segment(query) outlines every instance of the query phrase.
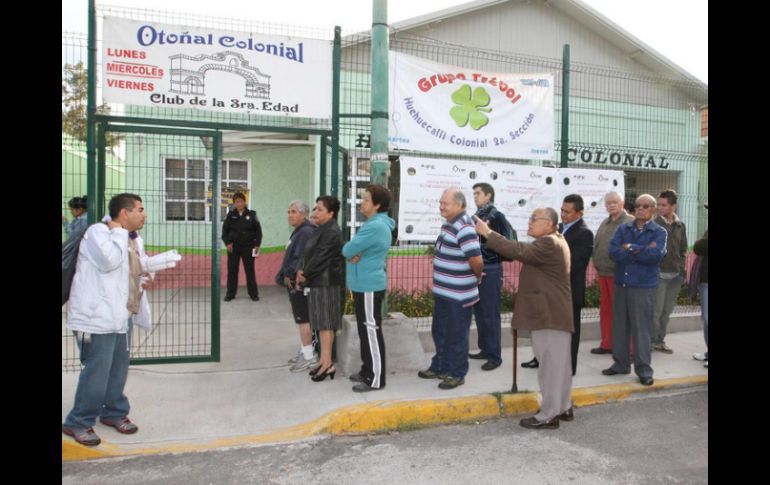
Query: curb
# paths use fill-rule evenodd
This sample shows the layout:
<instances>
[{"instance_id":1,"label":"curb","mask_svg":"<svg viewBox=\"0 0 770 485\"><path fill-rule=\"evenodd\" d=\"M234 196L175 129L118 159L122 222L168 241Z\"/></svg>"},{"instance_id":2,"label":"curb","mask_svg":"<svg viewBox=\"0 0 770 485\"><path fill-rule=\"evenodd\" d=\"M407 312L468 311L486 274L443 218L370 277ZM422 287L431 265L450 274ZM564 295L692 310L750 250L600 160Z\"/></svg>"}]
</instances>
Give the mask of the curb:
<instances>
[{"instance_id":1,"label":"curb","mask_svg":"<svg viewBox=\"0 0 770 485\"><path fill-rule=\"evenodd\" d=\"M328 413L313 421L263 434L217 439L201 443L174 443L142 448L131 448L103 441L97 448L83 446L68 438L62 438L62 461L76 461L102 458L206 451L255 444L272 444L299 440L321 435L346 435L393 431L406 431L436 425L506 417L535 412L539 407L540 391L512 394L504 393L436 399L426 399L410 401L380 401L343 407ZM708 375L656 380L652 386L644 386L638 383L624 383L578 388L572 390L572 399L576 408L606 403L622 401L635 394L641 394L664 390L708 385Z\"/></svg>"}]
</instances>

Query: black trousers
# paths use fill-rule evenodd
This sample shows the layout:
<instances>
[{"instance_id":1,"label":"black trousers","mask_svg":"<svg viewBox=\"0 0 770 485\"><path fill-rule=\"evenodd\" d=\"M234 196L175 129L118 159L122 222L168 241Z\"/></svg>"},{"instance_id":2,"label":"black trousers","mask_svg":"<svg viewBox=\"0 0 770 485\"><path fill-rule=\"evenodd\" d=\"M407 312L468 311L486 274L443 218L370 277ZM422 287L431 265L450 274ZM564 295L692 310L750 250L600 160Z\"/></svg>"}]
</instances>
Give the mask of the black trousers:
<instances>
[{"instance_id":1,"label":"black trousers","mask_svg":"<svg viewBox=\"0 0 770 485\"><path fill-rule=\"evenodd\" d=\"M581 313L582 305L573 304L573 314L574 332L571 338L571 352L572 374L574 377L576 373L578 349L580 343Z\"/></svg>"},{"instance_id":2,"label":"black trousers","mask_svg":"<svg viewBox=\"0 0 770 485\"><path fill-rule=\"evenodd\" d=\"M382 301L385 295L385 290L374 292L353 292L358 333L360 342L360 351L362 363L360 374L365 382L373 388L384 388L386 383L385 360L385 347L381 325L382 321L381 314Z\"/></svg>"},{"instance_id":3,"label":"black trousers","mask_svg":"<svg viewBox=\"0 0 770 485\"><path fill-rule=\"evenodd\" d=\"M258 289L256 281L254 265L254 259L251 246L239 246L234 244L232 252L228 253L227 266L228 275L227 276L227 291L226 296L234 297L237 294L238 284L239 263L242 259L246 278L248 293L250 297L258 297Z\"/></svg>"}]
</instances>

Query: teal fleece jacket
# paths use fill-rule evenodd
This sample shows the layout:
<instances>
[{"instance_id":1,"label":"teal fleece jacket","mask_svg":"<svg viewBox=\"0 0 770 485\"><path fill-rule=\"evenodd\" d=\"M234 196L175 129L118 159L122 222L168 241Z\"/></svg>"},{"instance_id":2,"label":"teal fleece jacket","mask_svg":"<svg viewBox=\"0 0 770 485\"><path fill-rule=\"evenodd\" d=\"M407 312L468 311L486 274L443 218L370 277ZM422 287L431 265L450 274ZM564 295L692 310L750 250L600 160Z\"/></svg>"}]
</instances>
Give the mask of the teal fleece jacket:
<instances>
[{"instance_id":1,"label":"teal fleece jacket","mask_svg":"<svg viewBox=\"0 0 770 485\"><path fill-rule=\"evenodd\" d=\"M387 282L385 269L387 255L391 244L392 232L395 226L395 221L384 212L376 214L367 220L359 229L354 238L343 246L342 253L347 261L346 271L347 285L353 292L373 292L387 289ZM357 254L361 254L361 260L354 264L348 261Z\"/></svg>"}]
</instances>

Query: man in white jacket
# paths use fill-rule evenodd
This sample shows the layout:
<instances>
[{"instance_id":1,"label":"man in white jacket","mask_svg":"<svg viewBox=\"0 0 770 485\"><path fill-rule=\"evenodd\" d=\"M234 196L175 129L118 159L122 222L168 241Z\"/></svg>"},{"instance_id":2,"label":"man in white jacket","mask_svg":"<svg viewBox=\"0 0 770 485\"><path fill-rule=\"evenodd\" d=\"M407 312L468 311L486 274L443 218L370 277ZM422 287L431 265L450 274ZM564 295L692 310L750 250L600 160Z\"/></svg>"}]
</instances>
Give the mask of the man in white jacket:
<instances>
[{"instance_id":1,"label":"man in white jacket","mask_svg":"<svg viewBox=\"0 0 770 485\"><path fill-rule=\"evenodd\" d=\"M98 445L101 441L93 429L96 419L124 434L135 433L139 428L127 418L130 407L127 397L123 394L128 373L129 357L127 334L129 317L137 312L140 295L138 278L132 277L131 266L138 267L139 255L133 244L129 245L129 232L141 229L146 219L141 197L133 194L124 193L114 196L109 203L109 214L111 218L106 224L94 224L88 228L80 244L77 267L68 304L68 328L75 332L80 350L80 357L83 367L80 374L73 407L62 426L63 433L73 437L78 443L88 446Z\"/></svg>"}]
</instances>

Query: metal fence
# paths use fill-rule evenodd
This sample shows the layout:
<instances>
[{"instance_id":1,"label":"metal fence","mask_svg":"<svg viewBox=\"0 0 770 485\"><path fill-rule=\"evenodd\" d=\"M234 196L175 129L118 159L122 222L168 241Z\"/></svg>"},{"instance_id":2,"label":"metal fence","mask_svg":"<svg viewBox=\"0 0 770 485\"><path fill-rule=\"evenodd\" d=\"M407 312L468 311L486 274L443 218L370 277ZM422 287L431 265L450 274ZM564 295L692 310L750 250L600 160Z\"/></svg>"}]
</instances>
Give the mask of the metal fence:
<instances>
[{"instance_id":1,"label":"metal fence","mask_svg":"<svg viewBox=\"0 0 770 485\"><path fill-rule=\"evenodd\" d=\"M707 104L707 90L695 79L671 79L621 71L612 68L581 63L571 63L570 68L569 168L619 169L625 172L626 200L631 202L642 193L658 194L665 189L674 187L679 193L678 215L688 222L688 237L691 246L707 227L707 216L702 204L708 197L707 143L700 139L700 108ZM345 167L346 180L354 172L357 180L348 180L349 185L356 184L359 199L369 173L370 81L371 40L369 33L343 35L341 71L340 141L353 155ZM497 72L552 72L556 81L556 134L561 133L562 60L472 48L391 30L390 49L441 63ZM403 311L413 318L418 328L425 330L431 326L432 298L429 289L432 283L432 244L395 240L388 263L389 311ZM591 264L587 273L587 306L583 311L584 320L598 319L598 289L595 270ZM510 298L517 287L521 264L504 263L503 314L510 311ZM398 215L400 191L399 152L391 151L388 185L394 198L390 215ZM674 315L690 315L700 311L686 297L685 288L674 311ZM410 152L410 155L467 160L489 160L482 157ZM346 220L350 225L352 213L358 225L361 219L356 201L351 198ZM513 164L544 165L540 160L495 159ZM561 148L561 139L553 140L557 154ZM631 154L634 160L633 165L622 165ZM690 253L687 266L688 270L693 260Z\"/></svg>"},{"instance_id":2,"label":"metal fence","mask_svg":"<svg viewBox=\"0 0 770 485\"><path fill-rule=\"evenodd\" d=\"M96 11L97 33L96 44L97 130L105 130L103 143L97 142L97 194L89 194L89 209L103 215L110 196L122 192L134 192L141 196L149 218L141 233L150 255L174 248L184 257L175 269L159 272L149 294L153 317L153 332L133 331L131 342L132 363L189 362L218 359L219 286L225 282L219 270L226 255L220 248L220 220L228 209L217 205L220 193L245 187L256 176L249 161L235 155L222 156L222 138L195 132L195 128L215 128L224 132L252 130L254 139L268 134L277 139L284 133L287 145L300 138L307 140L312 134L331 135L332 120L151 107L101 104L101 67L103 21L107 16L225 30L330 40L334 38L334 30L238 19L100 5ZM62 212L68 214L67 200L87 193L85 126L88 37L77 33L62 33ZM66 328L66 304L62 309L62 370L76 370L80 368L75 340ZM149 128L159 124L168 128Z\"/></svg>"},{"instance_id":3,"label":"metal fence","mask_svg":"<svg viewBox=\"0 0 770 485\"><path fill-rule=\"evenodd\" d=\"M701 205L708 197L707 143L699 138L701 105L707 105L707 90L696 80L662 78L587 64L571 63L569 167L624 170L627 201L643 193L656 194L669 187L680 192L679 215L687 222L690 244L707 228L707 216ZM184 273L162 275L151 296L156 329L150 337L132 338L132 356L150 359L174 354L183 347L192 354L211 345L206 328L211 322L210 280L212 265L211 225L213 212L201 205L201 192L210 200L217 191L209 185L212 151L204 138L194 139L188 136L124 134L105 155L104 186L107 194L136 190L154 212L142 234L152 252L181 245L186 248ZM100 106L100 114L185 121L258 126L320 133L321 192L328 192L332 179L338 180L346 203L341 214L346 222L358 211L357 202L369 175L370 95L370 34L343 32L340 77L339 125L340 167L331 164L330 132L333 120L281 117L149 107ZM392 30L389 48L437 62L499 72L552 72L556 81L556 134L561 133L560 111L562 60L506 52L477 49ZM430 317L423 314L432 309L427 291L432 281L430 246L409 241L394 241L388 269L391 310L400 310L402 304L415 306L418 327L430 327ZM98 22L107 16L261 33L332 39L333 31L254 21L107 6L97 10ZM62 34L62 61L63 101L63 127L66 109L85 109L84 86L87 39L83 34ZM62 212L67 213L67 200L86 193L84 138L62 132ZM62 315L62 369L79 369L75 343L64 327L64 307ZM389 186L394 196L392 215L399 212L399 151L390 152ZM518 285L519 263L505 263L505 291L513 292ZM239 171L239 160L227 161L225 156L221 167L223 180L239 181L228 170ZM485 158L419 152L415 155L481 160ZM543 165L540 160L494 159L512 164ZM590 270L587 278L590 292L595 277ZM682 314L694 311L684 305L675 311ZM357 176L355 190L350 190L352 172ZM561 147L560 139L553 140L557 153ZM587 308L586 319L596 311ZM97 53L101 48L101 39L97 39ZM97 73L102 71L97 59Z\"/></svg>"}]
</instances>

